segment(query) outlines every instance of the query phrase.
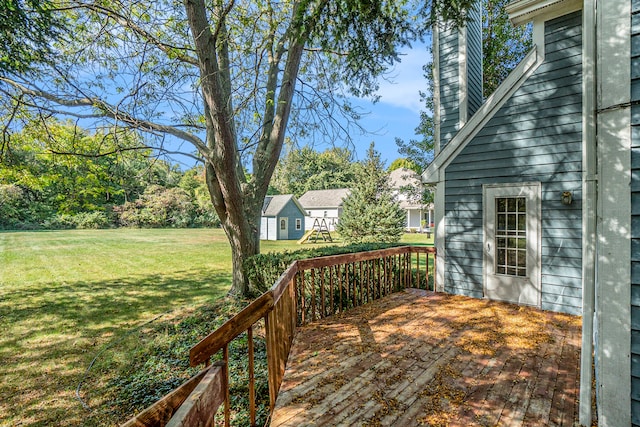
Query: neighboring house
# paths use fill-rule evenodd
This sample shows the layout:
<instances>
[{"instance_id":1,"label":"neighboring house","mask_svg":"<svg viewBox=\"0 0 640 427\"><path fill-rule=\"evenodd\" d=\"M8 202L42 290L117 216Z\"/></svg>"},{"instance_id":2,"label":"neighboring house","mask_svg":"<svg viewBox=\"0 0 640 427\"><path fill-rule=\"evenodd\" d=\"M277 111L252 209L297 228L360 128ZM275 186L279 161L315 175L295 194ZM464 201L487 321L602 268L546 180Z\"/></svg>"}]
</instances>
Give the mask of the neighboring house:
<instances>
[{"instance_id":1,"label":"neighboring house","mask_svg":"<svg viewBox=\"0 0 640 427\"><path fill-rule=\"evenodd\" d=\"M305 226L307 230L312 229L316 219L320 222L324 220L330 231L334 231L337 223L342 212L342 205L344 200L348 197L350 190L345 188L340 189L318 190L310 190L303 194L299 199L300 204L302 205L306 213Z\"/></svg>"},{"instance_id":2,"label":"neighboring house","mask_svg":"<svg viewBox=\"0 0 640 427\"><path fill-rule=\"evenodd\" d=\"M509 5L510 19L518 26L532 21L534 48L491 96L482 102L481 28L478 12L462 31L442 29L434 30L434 110L436 158L423 175L423 182L436 184L435 215L438 290L535 306L543 309L582 315L583 326L580 383L580 423L591 425L592 366L595 366L596 400L599 426L640 426L640 0L609 0L605 2L562 0L519 0Z\"/></svg>"},{"instance_id":3,"label":"neighboring house","mask_svg":"<svg viewBox=\"0 0 640 427\"><path fill-rule=\"evenodd\" d=\"M392 171L389 175L389 183L394 192L399 203L402 209L406 210L406 226L408 230L412 229L422 231L431 231L431 225L433 221L433 204L425 204L421 203L423 188L424 188L419 175L415 172L406 168L399 168Z\"/></svg>"},{"instance_id":4,"label":"neighboring house","mask_svg":"<svg viewBox=\"0 0 640 427\"><path fill-rule=\"evenodd\" d=\"M265 197L263 205L261 221L260 236L260 240L298 240L304 235L305 225L305 213L303 208L293 195L277 195Z\"/></svg>"}]
</instances>

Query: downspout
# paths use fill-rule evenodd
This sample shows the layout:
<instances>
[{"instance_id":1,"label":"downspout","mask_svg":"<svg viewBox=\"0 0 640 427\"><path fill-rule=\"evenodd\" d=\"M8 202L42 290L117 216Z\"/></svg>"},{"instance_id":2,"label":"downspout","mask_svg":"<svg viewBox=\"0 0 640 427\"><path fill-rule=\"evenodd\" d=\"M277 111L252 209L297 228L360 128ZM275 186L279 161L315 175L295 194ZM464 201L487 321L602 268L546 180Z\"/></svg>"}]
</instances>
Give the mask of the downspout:
<instances>
[{"instance_id":1,"label":"downspout","mask_svg":"<svg viewBox=\"0 0 640 427\"><path fill-rule=\"evenodd\" d=\"M592 387L594 343L594 334L596 258L597 182L597 164L596 89L597 54L596 41L596 0L584 0L582 29L583 33L583 64L582 73L583 113L582 126L583 138L582 161L583 166L582 183L583 196L582 201L582 310L582 339L580 369L579 421L581 425L590 426L592 422Z\"/></svg>"}]
</instances>

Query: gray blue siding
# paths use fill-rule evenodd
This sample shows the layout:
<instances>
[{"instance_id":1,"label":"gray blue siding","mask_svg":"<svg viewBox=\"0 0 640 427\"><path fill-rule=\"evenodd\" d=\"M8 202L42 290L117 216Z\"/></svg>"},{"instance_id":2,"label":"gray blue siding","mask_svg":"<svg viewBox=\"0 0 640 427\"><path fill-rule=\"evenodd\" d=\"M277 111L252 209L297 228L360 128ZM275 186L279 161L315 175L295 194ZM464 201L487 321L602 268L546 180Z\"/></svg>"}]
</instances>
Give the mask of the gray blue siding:
<instances>
[{"instance_id":1,"label":"gray blue siding","mask_svg":"<svg viewBox=\"0 0 640 427\"><path fill-rule=\"evenodd\" d=\"M631 155L632 169L631 194L632 211L631 268L631 370L632 377L631 404L632 422L634 426L640 426L640 104L640 45L640 0L631 0L632 8L631 25L632 23L631 46L631 99L632 103L631 112L631 141L632 151Z\"/></svg>"},{"instance_id":2,"label":"gray blue siding","mask_svg":"<svg viewBox=\"0 0 640 427\"><path fill-rule=\"evenodd\" d=\"M468 118L472 117L475 112L479 109L483 101L483 80L482 63L483 59L482 38L482 21L481 6L479 2L476 7L470 11L471 19L467 26L467 77L468 99Z\"/></svg>"},{"instance_id":3,"label":"gray blue siding","mask_svg":"<svg viewBox=\"0 0 640 427\"><path fill-rule=\"evenodd\" d=\"M470 11L470 20L467 24L466 29L467 57L467 75L461 76L459 70L459 60L460 46L462 34L459 30L452 28L439 31L439 70L440 92L440 148L444 148L449 141L453 138L461 126L460 107L461 102L460 97L461 84L465 80L467 93L467 120L481 107L483 101L482 90L482 15L480 9L480 2L476 7Z\"/></svg>"},{"instance_id":4,"label":"gray blue siding","mask_svg":"<svg viewBox=\"0 0 640 427\"><path fill-rule=\"evenodd\" d=\"M547 22L545 29L546 60L503 106L446 169L445 214L446 228L445 291L477 297L483 297L483 229L482 184L541 181L542 189L542 309L579 314L581 310L581 239L582 161L581 13L577 12ZM563 190L573 192L574 203L568 207L560 202Z\"/></svg>"},{"instance_id":5,"label":"gray blue siding","mask_svg":"<svg viewBox=\"0 0 640 427\"><path fill-rule=\"evenodd\" d=\"M444 148L446 145L459 129L459 92L460 88L459 79L458 51L459 49L459 31L456 28L439 31L439 71L440 93L440 148Z\"/></svg>"},{"instance_id":6,"label":"gray blue siding","mask_svg":"<svg viewBox=\"0 0 640 427\"><path fill-rule=\"evenodd\" d=\"M278 219L285 217L289 218L288 219L288 240L297 240L301 238L305 233L304 224L305 217L304 216L305 213L300 211L296 204L291 200L282 210L279 215ZM301 229L296 231L295 225L296 219L301 219ZM278 239L282 238L280 235Z\"/></svg>"},{"instance_id":7,"label":"gray blue siding","mask_svg":"<svg viewBox=\"0 0 640 427\"><path fill-rule=\"evenodd\" d=\"M289 219L286 240L298 240L305 234L305 212L301 211L293 200L290 200L280 211L276 216L262 216L261 219L260 240L283 240L285 237L280 229L280 219L285 218ZM300 230L296 229L296 220L299 219L301 227Z\"/></svg>"}]
</instances>

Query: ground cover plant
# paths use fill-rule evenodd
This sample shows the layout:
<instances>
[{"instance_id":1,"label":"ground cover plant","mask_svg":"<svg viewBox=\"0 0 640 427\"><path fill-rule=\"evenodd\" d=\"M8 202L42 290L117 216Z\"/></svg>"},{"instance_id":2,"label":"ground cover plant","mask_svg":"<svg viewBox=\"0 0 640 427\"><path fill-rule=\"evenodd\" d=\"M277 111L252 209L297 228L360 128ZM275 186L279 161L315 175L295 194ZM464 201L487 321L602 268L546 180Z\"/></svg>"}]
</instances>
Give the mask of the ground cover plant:
<instances>
[{"instance_id":1,"label":"ground cover plant","mask_svg":"<svg viewBox=\"0 0 640 427\"><path fill-rule=\"evenodd\" d=\"M3 326L0 344L0 425L116 425L192 375L188 366L188 348L241 308L246 302L224 298L231 282L231 253L223 231L206 229L114 230L73 230L49 232L2 232L0 237L0 321ZM300 249L294 242L262 242L263 252ZM240 339L231 350L231 356L245 354L246 340ZM243 373L243 361L239 355L231 368ZM242 425L242 414L238 414L237 425ZM256 344L258 359L262 343Z\"/></svg>"}]
</instances>

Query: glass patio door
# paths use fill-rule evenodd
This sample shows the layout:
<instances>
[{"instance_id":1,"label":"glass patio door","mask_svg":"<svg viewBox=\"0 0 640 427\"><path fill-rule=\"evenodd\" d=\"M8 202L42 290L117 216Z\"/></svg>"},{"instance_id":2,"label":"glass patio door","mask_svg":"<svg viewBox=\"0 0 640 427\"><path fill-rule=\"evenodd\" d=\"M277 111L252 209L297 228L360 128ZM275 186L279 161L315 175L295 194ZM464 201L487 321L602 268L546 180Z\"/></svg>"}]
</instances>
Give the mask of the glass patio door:
<instances>
[{"instance_id":1,"label":"glass patio door","mask_svg":"<svg viewBox=\"0 0 640 427\"><path fill-rule=\"evenodd\" d=\"M518 184L484 185L483 190L484 222L484 255L483 260L484 294L486 298L539 307L541 295L540 288L540 183L535 183Z\"/></svg>"}]
</instances>

